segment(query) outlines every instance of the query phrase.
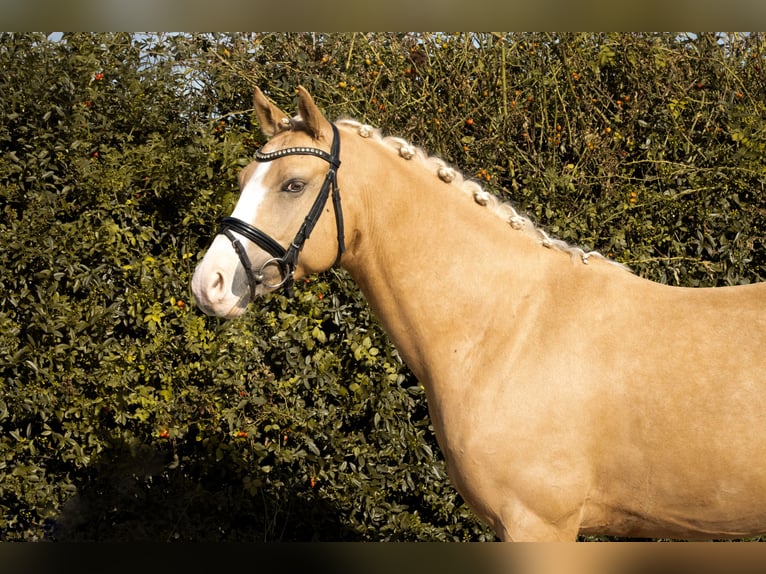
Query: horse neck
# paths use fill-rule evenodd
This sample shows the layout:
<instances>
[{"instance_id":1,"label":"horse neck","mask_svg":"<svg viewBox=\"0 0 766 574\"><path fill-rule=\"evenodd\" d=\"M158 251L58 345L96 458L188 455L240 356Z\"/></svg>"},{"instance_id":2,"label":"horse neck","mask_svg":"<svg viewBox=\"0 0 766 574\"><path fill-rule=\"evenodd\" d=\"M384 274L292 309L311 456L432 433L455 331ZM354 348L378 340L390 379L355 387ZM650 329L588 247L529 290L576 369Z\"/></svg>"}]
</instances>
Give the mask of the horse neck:
<instances>
[{"instance_id":1,"label":"horse neck","mask_svg":"<svg viewBox=\"0 0 766 574\"><path fill-rule=\"evenodd\" d=\"M356 144L360 155L345 161L341 173L347 169L349 185L340 184L342 188L353 189L353 197L344 197L344 202L353 203L354 241L343 265L355 280L407 364L421 381L434 374L435 369L449 369L451 362L473 356L478 332L483 332L497 314L499 305L505 305L504 314L515 301L507 299L507 289L514 293L516 301L523 300L525 291L535 289L531 281L520 280L527 274L521 267L540 257L541 247L523 233L513 231L508 224L455 185L445 183L422 162L402 159L374 142L364 144Z\"/></svg>"}]
</instances>

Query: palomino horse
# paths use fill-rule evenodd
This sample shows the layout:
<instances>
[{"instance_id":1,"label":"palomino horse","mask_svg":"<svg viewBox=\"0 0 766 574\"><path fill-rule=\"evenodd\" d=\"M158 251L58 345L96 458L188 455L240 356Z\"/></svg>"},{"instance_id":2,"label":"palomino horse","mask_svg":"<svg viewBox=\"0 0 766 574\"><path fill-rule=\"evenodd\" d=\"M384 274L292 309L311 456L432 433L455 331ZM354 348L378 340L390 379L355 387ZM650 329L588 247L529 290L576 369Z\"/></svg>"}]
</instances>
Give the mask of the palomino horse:
<instances>
[{"instance_id":1,"label":"palomino horse","mask_svg":"<svg viewBox=\"0 0 766 574\"><path fill-rule=\"evenodd\" d=\"M239 316L253 299L338 263L352 276L414 375L425 388L430 416L453 483L471 508L505 540L575 540L578 533L638 537L701 539L743 537L766 532L766 372L766 284L717 288L675 288L639 278L615 262L550 238L526 218L441 161L406 143L355 121L328 122L305 89L298 88L299 114L290 118L256 89L253 105L264 134L272 138L240 174L241 198L195 271L191 285L199 307L208 314L229 318Z\"/></svg>"}]
</instances>

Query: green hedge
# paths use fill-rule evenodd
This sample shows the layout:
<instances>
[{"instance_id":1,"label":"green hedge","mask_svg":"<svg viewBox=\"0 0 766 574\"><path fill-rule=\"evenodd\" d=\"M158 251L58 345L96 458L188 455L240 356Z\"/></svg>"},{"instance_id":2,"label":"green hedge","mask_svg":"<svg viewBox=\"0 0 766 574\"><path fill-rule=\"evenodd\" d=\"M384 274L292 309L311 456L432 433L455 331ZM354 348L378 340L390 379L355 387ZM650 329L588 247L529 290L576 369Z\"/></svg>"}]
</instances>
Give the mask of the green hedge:
<instances>
[{"instance_id":1,"label":"green hedge","mask_svg":"<svg viewBox=\"0 0 766 574\"><path fill-rule=\"evenodd\" d=\"M492 540L493 534L476 520L450 485L430 424L422 389L401 361L344 271L334 270L299 284L295 300L276 295L229 324L202 315L190 301L189 280L220 219L236 202L236 174L264 141L250 113L253 85L262 86L283 109L294 110L294 86L303 83L330 117L352 116L437 153L525 211L554 236L610 255L650 279L681 285L726 285L766 279L765 218L766 86L763 35L587 34L270 34L223 35L66 34L57 42L36 34L0 34L0 423L0 539L10 540Z\"/></svg>"}]
</instances>

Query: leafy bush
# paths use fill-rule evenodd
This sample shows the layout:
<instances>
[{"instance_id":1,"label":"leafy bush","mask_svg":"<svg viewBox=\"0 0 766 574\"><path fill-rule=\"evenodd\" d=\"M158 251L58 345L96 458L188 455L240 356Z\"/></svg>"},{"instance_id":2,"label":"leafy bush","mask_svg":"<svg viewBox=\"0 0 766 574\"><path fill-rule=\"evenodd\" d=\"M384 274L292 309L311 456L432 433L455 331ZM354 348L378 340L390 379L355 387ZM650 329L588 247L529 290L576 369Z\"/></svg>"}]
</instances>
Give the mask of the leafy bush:
<instances>
[{"instance_id":1,"label":"leafy bush","mask_svg":"<svg viewBox=\"0 0 766 574\"><path fill-rule=\"evenodd\" d=\"M308 278L292 300L278 295L229 324L201 315L190 300L189 280L221 217L234 206L236 173L264 141L250 114L253 85L263 86L282 109L293 110L295 85L305 84L330 117L351 116L404 137L453 163L523 210L556 237L607 253L650 279L681 285L725 285L765 279L764 202L765 91L763 35L571 34L268 34L220 35L68 34L54 42L39 34L0 34L0 281L0 530L3 540L489 540L493 534L475 519L448 482L419 384L403 364L344 271Z\"/></svg>"}]
</instances>

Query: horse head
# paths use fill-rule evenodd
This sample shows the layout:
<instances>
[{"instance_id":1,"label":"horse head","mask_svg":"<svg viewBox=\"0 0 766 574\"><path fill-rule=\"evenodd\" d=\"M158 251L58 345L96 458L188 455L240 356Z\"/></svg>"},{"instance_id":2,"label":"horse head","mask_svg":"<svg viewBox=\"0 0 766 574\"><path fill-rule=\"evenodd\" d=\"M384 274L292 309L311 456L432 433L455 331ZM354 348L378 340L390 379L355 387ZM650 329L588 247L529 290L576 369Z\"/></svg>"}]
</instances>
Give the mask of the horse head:
<instances>
[{"instance_id":1,"label":"horse head","mask_svg":"<svg viewBox=\"0 0 766 574\"><path fill-rule=\"evenodd\" d=\"M284 287L291 294L294 280L304 275L322 271L339 262L344 250L343 219L336 176L340 161L340 138L337 128L324 117L307 91L299 86L298 116L290 117L271 102L256 88L254 98L254 108L264 135L271 139L256 155L256 159L241 171L239 177L240 197L231 216L224 219L217 235L194 273L191 286L198 305L207 314L231 319L243 313L249 302L262 295ZM320 216L334 209L334 219Z\"/></svg>"}]
</instances>

